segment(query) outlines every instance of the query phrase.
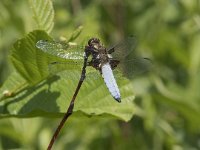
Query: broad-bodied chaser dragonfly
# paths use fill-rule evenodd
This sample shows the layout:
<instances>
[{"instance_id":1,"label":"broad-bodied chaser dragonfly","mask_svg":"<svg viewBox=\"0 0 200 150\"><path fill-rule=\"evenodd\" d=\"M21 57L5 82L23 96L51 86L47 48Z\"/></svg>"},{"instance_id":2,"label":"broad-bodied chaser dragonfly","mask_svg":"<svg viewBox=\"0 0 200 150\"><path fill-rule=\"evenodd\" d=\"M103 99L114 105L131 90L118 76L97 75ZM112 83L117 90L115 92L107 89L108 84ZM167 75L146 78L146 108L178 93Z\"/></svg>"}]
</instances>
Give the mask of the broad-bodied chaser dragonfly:
<instances>
[{"instance_id":1,"label":"broad-bodied chaser dragonfly","mask_svg":"<svg viewBox=\"0 0 200 150\"><path fill-rule=\"evenodd\" d=\"M51 41L41 40L36 43L36 47L41 50L49 54L63 58L71 61L75 66L81 62L82 66L82 71L80 79L69 106L67 111L64 116L56 130L51 140L47 149L50 150L53 145L55 140L68 117L72 114L75 100L77 95L84 80L86 76L86 66L90 66L94 68L99 71L103 78L105 83L111 94L116 101L121 102L121 98L119 89L112 71L117 68L121 68L123 73L140 73L148 70L149 66L151 63L149 59L136 56L134 51L135 43L135 37L129 37L120 43L110 48L106 48L100 41L98 38L91 38L88 42L84 49L84 52L76 51L78 47L69 43L67 44L62 44L58 42ZM126 68L126 64L128 67L130 68ZM130 59L129 55L132 56Z\"/></svg>"},{"instance_id":2,"label":"broad-bodied chaser dragonfly","mask_svg":"<svg viewBox=\"0 0 200 150\"><path fill-rule=\"evenodd\" d=\"M128 37L128 38L116 45L112 47L107 49L100 41L98 38L92 38L87 42L89 43L85 46L85 50L84 52L76 51L77 47L76 45L70 44L65 44L58 42L51 41L41 40L36 43L36 47L43 51L52 55L60 57L65 59L72 60L72 62L75 65L79 64L83 65L83 69L81 77L81 81L85 80L86 66L91 66L97 70L99 71L103 78L105 83L114 99L118 101L119 102L121 102L121 98L118 86L114 77L112 70L119 67L119 68L123 70L121 71L126 74L131 74L131 73L135 74L143 72L148 70L151 63L149 59L136 56L134 48L136 44L136 41L134 37ZM133 54L132 58L127 58L127 56ZM91 55L91 59L89 62L88 59ZM126 68L127 65L130 68Z\"/></svg>"}]
</instances>

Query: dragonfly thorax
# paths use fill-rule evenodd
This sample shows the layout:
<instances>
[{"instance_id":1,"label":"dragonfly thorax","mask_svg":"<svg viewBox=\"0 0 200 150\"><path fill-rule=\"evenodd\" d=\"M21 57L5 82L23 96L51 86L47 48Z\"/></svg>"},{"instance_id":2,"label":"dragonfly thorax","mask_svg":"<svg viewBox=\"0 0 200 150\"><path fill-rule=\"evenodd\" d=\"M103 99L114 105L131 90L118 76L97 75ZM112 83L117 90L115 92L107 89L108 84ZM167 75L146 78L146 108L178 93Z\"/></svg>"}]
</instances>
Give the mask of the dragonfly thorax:
<instances>
[{"instance_id":1,"label":"dragonfly thorax","mask_svg":"<svg viewBox=\"0 0 200 150\"><path fill-rule=\"evenodd\" d=\"M107 63L108 61L109 63L109 58L107 54L103 53L99 53L97 54L92 54L92 58L90 62L89 61L89 65L100 71L102 66L103 65Z\"/></svg>"},{"instance_id":2,"label":"dragonfly thorax","mask_svg":"<svg viewBox=\"0 0 200 150\"><path fill-rule=\"evenodd\" d=\"M102 65L107 63L108 61L109 63L109 59L106 48L103 45L98 38L91 38L88 42L88 46L86 46L86 52L90 53L92 57L92 59L89 63L89 65L94 67L95 69L100 70Z\"/></svg>"}]
</instances>

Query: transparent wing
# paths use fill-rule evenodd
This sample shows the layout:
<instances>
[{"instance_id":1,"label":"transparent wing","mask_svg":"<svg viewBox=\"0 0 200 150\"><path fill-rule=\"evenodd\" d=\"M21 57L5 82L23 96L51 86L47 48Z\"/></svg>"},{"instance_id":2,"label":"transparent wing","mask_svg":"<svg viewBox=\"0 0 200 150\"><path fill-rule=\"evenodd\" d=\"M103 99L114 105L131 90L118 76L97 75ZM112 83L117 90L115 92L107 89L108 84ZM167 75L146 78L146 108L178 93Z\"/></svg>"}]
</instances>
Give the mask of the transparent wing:
<instances>
[{"instance_id":1,"label":"transparent wing","mask_svg":"<svg viewBox=\"0 0 200 150\"><path fill-rule=\"evenodd\" d=\"M83 47L75 45L71 45L66 43L57 42L53 41L41 40L36 43L36 47L44 52L61 58L68 59L82 59L84 58Z\"/></svg>"},{"instance_id":2,"label":"transparent wing","mask_svg":"<svg viewBox=\"0 0 200 150\"><path fill-rule=\"evenodd\" d=\"M119 74L118 68L121 70L123 75L130 78L148 71L150 70L152 66L152 62L150 59L141 57L137 54L135 49L136 45L136 38L132 36L127 38L118 44L110 48L107 52L112 55L111 62L112 64L112 60L116 60L120 62L119 63L116 70L114 70L115 74Z\"/></svg>"},{"instance_id":3,"label":"transparent wing","mask_svg":"<svg viewBox=\"0 0 200 150\"><path fill-rule=\"evenodd\" d=\"M81 76L81 71L82 69L83 63L76 63L76 64L75 66L73 62L68 62L69 61L65 62L53 62L49 64L49 69L48 67L50 75L54 75L64 71L65 77L70 80L77 79L77 77L78 77L79 80L80 76L75 76L74 77L72 72L79 72ZM86 80L96 80L102 77L101 76L101 75L99 71L90 66L88 66L86 70Z\"/></svg>"},{"instance_id":4,"label":"transparent wing","mask_svg":"<svg viewBox=\"0 0 200 150\"><path fill-rule=\"evenodd\" d=\"M113 59L124 60L126 56L127 56L132 53L134 53L134 49L136 45L136 38L132 36L130 36L119 43L113 46L107 50L107 53L112 55Z\"/></svg>"},{"instance_id":5,"label":"transparent wing","mask_svg":"<svg viewBox=\"0 0 200 150\"><path fill-rule=\"evenodd\" d=\"M140 75L151 70L152 66L152 62L151 60L147 58L142 58L138 57L136 58L130 59L120 63L119 66L119 67L122 71L123 74L129 78L131 78L135 76Z\"/></svg>"},{"instance_id":6,"label":"transparent wing","mask_svg":"<svg viewBox=\"0 0 200 150\"><path fill-rule=\"evenodd\" d=\"M73 71L73 70L80 71L80 73L82 68L83 62L76 62L69 60L71 61L59 62L53 62L49 64L48 69L49 73L52 75L53 75L66 70Z\"/></svg>"}]
</instances>

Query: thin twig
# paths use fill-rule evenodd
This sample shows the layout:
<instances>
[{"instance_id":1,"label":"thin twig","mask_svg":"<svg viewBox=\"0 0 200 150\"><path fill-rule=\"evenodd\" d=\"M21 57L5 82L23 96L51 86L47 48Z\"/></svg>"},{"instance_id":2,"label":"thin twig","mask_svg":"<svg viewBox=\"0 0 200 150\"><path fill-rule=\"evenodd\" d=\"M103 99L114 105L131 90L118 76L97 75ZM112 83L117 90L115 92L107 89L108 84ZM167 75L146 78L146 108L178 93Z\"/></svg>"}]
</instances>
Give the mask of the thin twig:
<instances>
[{"instance_id":1,"label":"thin twig","mask_svg":"<svg viewBox=\"0 0 200 150\"><path fill-rule=\"evenodd\" d=\"M69 106L66 113L65 114L59 125L54 133L48 146L47 150L51 150L52 147L55 141L63 126L71 114L73 113L74 103L76 99L76 97L84 80L85 78L86 68L87 64L87 60L88 56L85 56L84 61L84 65L83 65L81 77L78 84L74 94L72 98Z\"/></svg>"}]
</instances>

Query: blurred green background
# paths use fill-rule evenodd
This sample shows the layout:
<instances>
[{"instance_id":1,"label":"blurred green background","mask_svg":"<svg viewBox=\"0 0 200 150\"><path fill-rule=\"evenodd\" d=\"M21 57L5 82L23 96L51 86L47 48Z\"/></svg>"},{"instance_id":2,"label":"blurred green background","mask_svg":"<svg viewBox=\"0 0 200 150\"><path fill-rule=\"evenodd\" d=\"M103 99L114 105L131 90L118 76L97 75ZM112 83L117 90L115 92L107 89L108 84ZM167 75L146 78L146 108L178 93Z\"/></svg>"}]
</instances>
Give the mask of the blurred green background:
<instances>
[{"instance_id":1,"label":"blurred green background","mask_svg":"<svg viewBox=\"0 0 200 150\"><path fill-rule=\"evenodd\" d=\"M153 60L153 68L150 76L146 77L137 78L133 80L134 90L136 97L134 102L137 107L135 114L131 120L126 123L118 120L105 118L81 118L72 117L65 127L55 145L54 149L87 150L91 149L100 150L164 150L196 150L200 149L200 0L194 0L109 0L82 0L54 0L53 3L55 14L54 27L51 34L53 38L57 38L71 34L78 26L83 25L83 31L79 38L95 36L101 37L105 44L113 43L130 35L135 35L138 41L137 50L143 53ZM21 38L34 29L35 26L30 7L29 1L21 0L0 0L0 88L13 69L9 59L9 55L12 45L17 39ZM0 149L45 149L49 141L54 130L60 119L48 118L32 118L26 119L8 118L0 119Z\"/></svg>"}]
</instances>

